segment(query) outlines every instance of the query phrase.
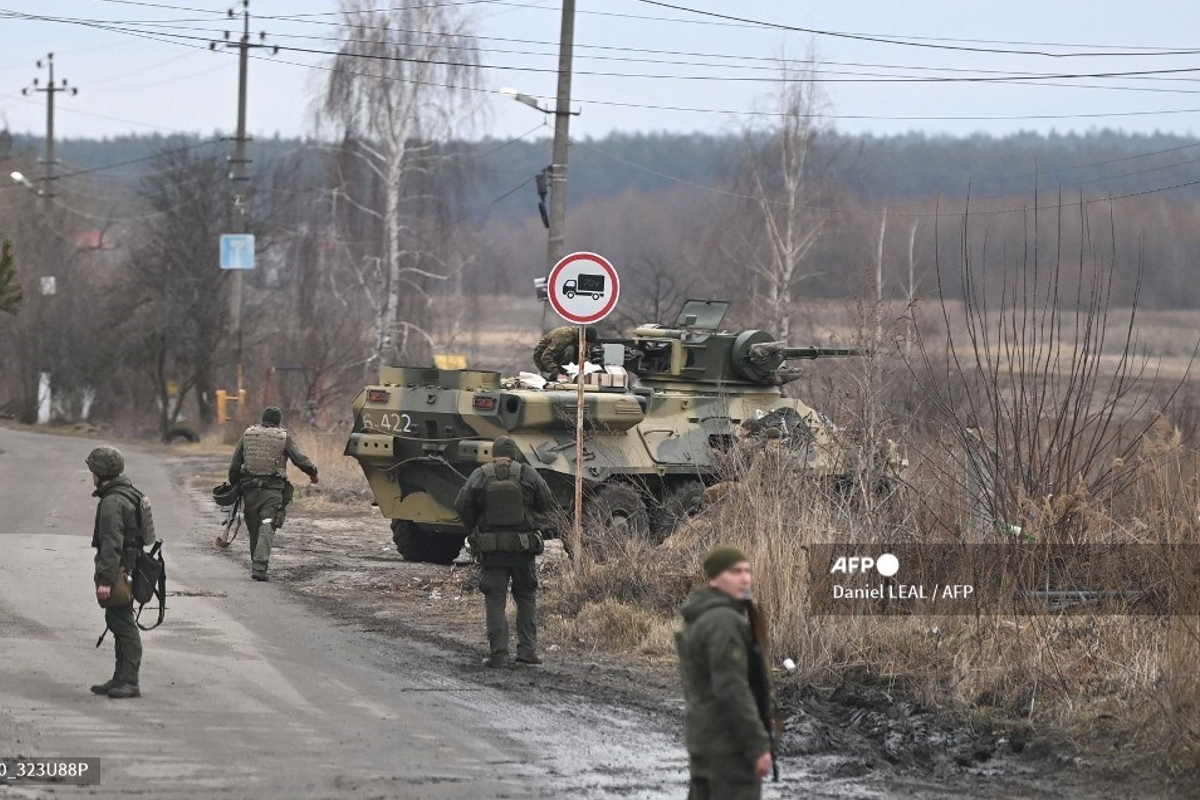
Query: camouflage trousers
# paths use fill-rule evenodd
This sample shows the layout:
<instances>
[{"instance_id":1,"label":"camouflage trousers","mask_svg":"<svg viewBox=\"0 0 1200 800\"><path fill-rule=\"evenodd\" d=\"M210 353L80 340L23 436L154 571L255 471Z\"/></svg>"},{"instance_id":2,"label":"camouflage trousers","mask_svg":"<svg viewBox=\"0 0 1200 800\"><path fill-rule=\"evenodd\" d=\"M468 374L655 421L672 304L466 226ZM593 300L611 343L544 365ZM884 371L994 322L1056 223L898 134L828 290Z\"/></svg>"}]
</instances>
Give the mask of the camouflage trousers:
<instances>
[{"instance_id":1,"label":"camouflage trousers","mask_svg":"<svg viewBox=\"0 0 1200 800\"><path fill-rule=\"evenodd\" d=\"M283 525L283 489L264 487L248 488L243 485L243 511L248 533L253 569L266 572L269 564L275 531Z\"/></svg>"},{"instance_id":2,"label":"camouflage trousers","mask_svg":"<svg viewBox=\"0 0 1200 800\"><path fill-rule=\"evenodd\" d=\"M480 567L479 588L485 599L487 637L492 655L507 655L509 651L509 632L506 609L510 580L512 594L516 603L517 658L533 658L537 655L536 592L538 585L534 556L529 554L504 554L490 557ZM492 559L504 562L496 565Z\"/></svg>"},{"instance_id":3,"label":"camouflage trousers","mask_svg":"<svg viewBox=\"0 0 1200 800\"><path fill-rule=\"evenodd\" d=\"M142 645L132 606L121 606L105 608L105 619L108 627L114 635L115 665L113 677L117 682L138 685L140 664L142 656Z\"/></svg>"},{"instance_id":4,"label":"camouflage trousers","mask_svg":"<svg viewBox=\"0 0 1200 800\"><path fill-rule=\"evenodd\" d=\"M692 757L690 761L691 778L689 787L688 800L761 800L761 782L754 773L754 763L742 758L725 758L703 759Z\"/></svg>"}]
</instances>

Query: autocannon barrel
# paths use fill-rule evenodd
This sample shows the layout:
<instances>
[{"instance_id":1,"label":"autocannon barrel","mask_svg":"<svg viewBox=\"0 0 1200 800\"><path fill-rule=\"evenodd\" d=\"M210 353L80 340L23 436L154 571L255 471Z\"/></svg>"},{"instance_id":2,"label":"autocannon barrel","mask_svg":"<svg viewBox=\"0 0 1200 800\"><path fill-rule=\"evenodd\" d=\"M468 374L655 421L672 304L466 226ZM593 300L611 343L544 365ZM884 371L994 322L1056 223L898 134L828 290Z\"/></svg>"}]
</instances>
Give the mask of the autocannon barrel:
<instances>
[{"instance_id":1,"label":"autocannon barrel","mask_svg":"<svg viewBox=\"0 0 1200 800\"><path fill-rule=\"evenodd\" d=\"M839 348L812 346L792 347L781 341L772 341L753 344L748 348L747 355L751 360L760 363L775 359L785 360L796 359L813 359L825 357L832 357L862 355L867 352L856 348Z\"/></svg>"},{"instance_id":2,"label":"autocannon barrel","mask_svg":"<svg viewBox=\"0 0 1200 800\"><path fill-rule=\"evenodd\" d=\"M813 359L825 357L837 357L866 355L868 351L856 348L840 348L809 346L802 347L784 347L783 354L786 359Z\"/></svg>"}]
</instances>

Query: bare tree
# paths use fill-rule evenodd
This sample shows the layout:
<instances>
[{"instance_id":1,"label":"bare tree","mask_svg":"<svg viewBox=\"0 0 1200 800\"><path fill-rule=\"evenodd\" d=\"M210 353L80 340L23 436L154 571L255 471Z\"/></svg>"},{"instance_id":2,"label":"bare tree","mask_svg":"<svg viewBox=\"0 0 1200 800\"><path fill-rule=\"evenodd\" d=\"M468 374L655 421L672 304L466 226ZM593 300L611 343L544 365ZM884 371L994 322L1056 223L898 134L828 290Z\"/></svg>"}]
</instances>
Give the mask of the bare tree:
<instances>
[{"instance_id":1,"label":"bare tree","mask_svg":"<svg viewBox=\"0 0 1200 800\"><path fill-rule=\"evenodd\" d=\"M369 180L341 184L335 199L350 212L367 217L365 227L378 237L376 247L348 247L356 279L375 313L375 339L370 360L376 364L400 356L410 332L428 336L413 320L400 320L404 290L424 298L426 283L447 278L446 260L431 247L422 246L420 219L439 185L429 177L440 165L438 141L463 131L477 109L472 90L479 85L479 55L465 20L453 5L407 0L382 5L374 0L342 0L343 42L330 65L330 75L318 114L318 122L333 125L342 135L344 153Z\"/></svg>"},{"instance_id":2,"label":"bare tree","mask_svg":"<svg viewBox=\"0 0 1200 800\"><path fill-rule=\"evenodd\" d=\"M11 240L4 238L0 244L0 311L12 314L16 314L23 300L23 290L21 286L16 280L16 267Z\"/></svg>"},{"instance_id":3,"label":"bare tree","mask_svg":"<svg viewBox=\"0 0 1200 800\"><path fill-rule=\"evenodd\" d=\"M757 224L751 231L744 262L752 275L757 317L783 339L787 339L791 329L796 284L819 273L804 272L805 258L818 240L826 223L825 213L817 204L823 186L813 147L822 128L821 110L824 100L814 77L814 58L801 63L780 59L778 88L771 99L769 118L774 122L765 129L749 129L745 134L745 159L737 180L750 200Z\"/></svg>"},{"instance_id":4,"label":"bare tree","mask_svg":"<svg viewBox=\"0 0 1200 800\"><path fill-rule=\"evenodd\" d=\"M151 379L158 404L160 435L167 441L178 420L184 399L195 390L202 423L212 422L211 399L229 306L223 290L225 276L219 268L219 235L230 228L224 160L217 155L197 156L188 151L175 149L160 155L155 170L144 182L144 198L152 212L143 225L131 253L129 283L125 292L129 340L133 345L130 354L140 371Z\"/></svg>"}]
</instances>

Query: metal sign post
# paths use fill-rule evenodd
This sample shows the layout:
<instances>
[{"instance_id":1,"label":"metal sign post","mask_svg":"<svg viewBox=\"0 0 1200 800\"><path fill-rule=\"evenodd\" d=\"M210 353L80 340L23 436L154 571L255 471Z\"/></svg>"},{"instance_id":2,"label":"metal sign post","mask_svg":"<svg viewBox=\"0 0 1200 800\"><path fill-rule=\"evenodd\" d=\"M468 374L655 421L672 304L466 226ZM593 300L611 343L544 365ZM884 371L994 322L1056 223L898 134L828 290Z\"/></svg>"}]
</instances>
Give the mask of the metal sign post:
<instances>
[{"instance_id":1,"label":"metal sign post","mask_svg":"<svg viewBox=\"0 0 1200 800\"><path fill-rule=\"evenodd\" d=\"M587 359L586 326L605 318L615 307L619 294L619 278L614 267L604 257L588 252L578 252L564 257L554 266L547 281L549 303L562 318L578 326L577 351L578 355L576 433L574 522L571 542L568 548L577 568L582 545L585 384Z\"/></svg>"}]
</instances>

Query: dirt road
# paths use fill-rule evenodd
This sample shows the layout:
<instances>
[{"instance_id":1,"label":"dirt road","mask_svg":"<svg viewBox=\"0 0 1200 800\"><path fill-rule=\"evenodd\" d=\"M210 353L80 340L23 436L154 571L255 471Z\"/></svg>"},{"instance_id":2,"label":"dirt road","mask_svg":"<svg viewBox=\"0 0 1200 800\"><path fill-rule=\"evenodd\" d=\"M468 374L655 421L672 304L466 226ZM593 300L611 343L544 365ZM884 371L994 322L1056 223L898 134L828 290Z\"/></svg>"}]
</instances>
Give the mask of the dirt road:
<instances>
[{"instance_id":1,"label":"dirt road","mask_svg":"<svg viewBox=\"0 0 1200 800\"><path fill-rule=\"evenodd\" d=\"M115 701L89 694L86 687L111 675L111 639L98 651L93 646L104 621L92 597L90 535L95 502L83 458L96 441L0 428L0 485L5 486L0 538L6 556L0 592L0 755L101 757L103 783L91 787L0 786L0 797L144 795L148 797L677 798L686 795L686 764L680 736L682 697L671 665L647 665L569 648L547 651L543 668L483 669L482 605L470 570L404 563L393 550L386 522L369 509L297 503L277 541L269 584L251 582L244 534L227 552L212 547L219 517L205 491L221 479L222 460L126 447L130 477L154 497L158 532L167 542L171 583L168 622L146 635L141 700ZM840 694L784 686L793 711L784 743L783 782L766 786L765 798L951 798L1189 796L1162 786L1140 787L1102 774L1099 765L1074 760L1067 750L956 727L863 687Z\"/></svg>"}]
</instances>

